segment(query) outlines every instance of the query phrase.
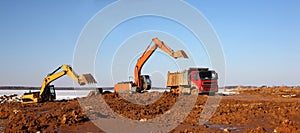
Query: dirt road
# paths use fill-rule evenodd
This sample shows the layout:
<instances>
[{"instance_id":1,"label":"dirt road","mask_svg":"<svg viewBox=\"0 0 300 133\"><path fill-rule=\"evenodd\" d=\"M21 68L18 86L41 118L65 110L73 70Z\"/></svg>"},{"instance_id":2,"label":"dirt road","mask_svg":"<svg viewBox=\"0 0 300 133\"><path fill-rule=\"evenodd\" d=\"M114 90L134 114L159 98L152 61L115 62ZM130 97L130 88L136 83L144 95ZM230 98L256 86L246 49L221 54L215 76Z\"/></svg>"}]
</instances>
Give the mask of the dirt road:
<instances>
[{"instance_id":1,"label":"dirt road","mask_svg":"<svg viewBox=\"0 0 300 133\"><path fill-rule=\"evenodd\" d=\"M112 93L103 94L67 101L62 101L43 103L32 104L10 103L2 103L0 107L0 127L6 127L0 129L6 132L11 132L26 131L35 132L39 131L46 132L103 132L104 129L98 128L104 126L108 127L111 126L117 128L116 125L108 125L105 123L97 122L98 118L110 120L116 120L118 116L138 122L146 122L163 116L169 113L171 109L177 105L179 96L168 92L163 93L153 92L148 92L141 94L130 94L129 101L127 95ZM221 102L219 103L216 111L207 123L199 125L198 121L206 103L208 96L204 95L199 95L191 108L191 111L175 113L171 116L177 118L173 121L164 120L166 130L172 124L180 124L170 131L171 132L263 132L300 132L300 88L292 88L281 87L277 88L257 88L237 91L241 94L230 96L222 96ZM184 102L191 102L187 95ZM109 110L117 113L112 115ZM178 120L181 118L186 118L182 121ZM138 102L139 104L133 102Z\"/></svg>"}]
</instances>

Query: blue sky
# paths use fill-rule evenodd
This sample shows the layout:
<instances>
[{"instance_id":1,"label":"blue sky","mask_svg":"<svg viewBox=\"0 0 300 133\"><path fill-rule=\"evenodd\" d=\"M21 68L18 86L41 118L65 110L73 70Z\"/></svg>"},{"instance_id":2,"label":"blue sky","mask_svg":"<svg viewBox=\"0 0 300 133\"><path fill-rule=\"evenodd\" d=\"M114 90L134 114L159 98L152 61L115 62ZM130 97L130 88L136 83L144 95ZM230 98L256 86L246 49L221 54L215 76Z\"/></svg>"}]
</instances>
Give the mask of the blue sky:
<instances>
[{"instance_id":1,"label":"blue sky","mask_svg":"<svg viewBox=\"0 0 300 133\"><path fill-rule=\"evenodd\" d=\"M236 0L222 1L209 1L187 0L186 2L201 12L207 19L214 28L222 44L225 56L226 64L226 85L300 85L300 80L299 61L300 41L299 37L300 33L300 2L296 0L287 1L279 0L267 0L263 1L259 0L243 1ZM98 11L114 1L104 0L93 0L75 1L71 0L61 1L39 1L35 0L25 1L17 1L1 0L0 5L0 59L1 63L0 70L1 75L0 85L15 85L40 86L43 78L54 69L62 64L72 64L74 51L78 37L86 24ZM150 16L145 16L126 21L113 30L103 43L103 47L97 55L96 66L96 77L100 86L112 86L116 81L112 80L111 68L115 68L111 59L115 51L126 39L134 34L144 31L163 31L180 38L187 46L200 59L195 62L199 66L210 67L209 61L208 57L200 43L195 40L189 31L180 25L170 20L162 18ZM149 73L159 79L164 79L165 72L168 68L152 65L161 63L166 67L168 58L162 59L163 54L157 52L149 61L145 66L144 73ZM57 86L68 86L72 85L72 81L65 77L53 83ZM142 51L151 40L152 36L148 39L139 41L144 44L138 45ZM135 62L128 65L128 61L118 65L127 66L123 69L129 70ZM163 83L154 79L155 84L162 85ZM175 44L168 44L178 49ZM124 74L132 75L131 71ZM127 80L122 78L114 80ZM122 57L117 60L123 60ZM163 60L154 60L158 58Z\"/></svg>"}]
</instances>

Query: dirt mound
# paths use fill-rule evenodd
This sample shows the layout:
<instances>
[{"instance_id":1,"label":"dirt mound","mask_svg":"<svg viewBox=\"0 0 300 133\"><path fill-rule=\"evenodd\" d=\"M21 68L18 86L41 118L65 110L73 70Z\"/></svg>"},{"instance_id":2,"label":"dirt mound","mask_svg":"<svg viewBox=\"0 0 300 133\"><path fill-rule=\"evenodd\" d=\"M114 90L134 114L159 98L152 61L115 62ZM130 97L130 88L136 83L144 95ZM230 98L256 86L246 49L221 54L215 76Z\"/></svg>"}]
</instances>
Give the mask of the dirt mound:
<instances>
[{"instance_id":1,"label":"dirt mound","mask_svg":"<svg viewBox=\"0 0 300 133\"><path fill-rule=\"evenodd\" d=\"M300 98L300 88L292 87L288 87L282 86L280 87L268 87L254 88L250 88L246 89L238 90L237 91L243 94L252 95L257 95L272 98L280 97L287 98Z\"/></svg>"},{"instance_id":2,"label":"dirt mound","mask_svg":"<svg viewBox=\"0 0 300 133\"><path fill-rule=\"evenodd\" d=\"M134 119L132 120L151 119L157 117L158 117L163 114L171 108L176 101L177 96L179 95L171 93L164 92L166 93L163 93L159 100L153 103L145 105L141 104L135 104L126 100L121 96L117 93L113 93L108 95L104 95L103 99L104 98L106 102L113 111L118 113L127 118ZM134 96L132 96L133 101L137 101L140 103L147 103L148 101L152 101L150 96L156 95L160 92L154 92L152 93L148 93L138 94L139 96L138 98Z\"/></svg>"},{"instance_id":3,"label":"dirt mound","mask_svg":"<svg viewBox=\"0 0 300 133\"><path fill-rule=\"evenodd\" d=\"M13 94L11 95L6 95L0 96L0 103L13 102L21 102L21 101L17 96L17 94Z\"/></svg>"},{"instance_id":4,"label":"dirt mound","mask_svg":"<svg viewBox=\"0 0 300 133\"><path fill-rule=\"evenodd\" d=\"M106 119L115 119L115 116L108 112L109 109L122 116L133 120L144 121L162 116L164 114L168 114L169 110L178 102L178 95L167 92L162 93L154 92L148 92L141 94L120 94L114 93L96 94L89 97L73 100L31 104L22 104L17 102L9 103L2 103L0 107L0 119L6 120L4 132L35 132L39 131L46 132L101 132L103 131L92 123L93 119L99 117ZM255 89L243 90L239 95L223 97L216 111L209 121L201 125L197 124L209 96L203 95L199 95L193 108L185 119L179 123L181 124L170 132L260 132L300 132L300 98L296 97L292 98L287 98L281 97L281 93L290 94L298 94L299 89L288 88L289 91L284 91L277 88L279 90L273 90L268 88L260 89ZM154 100L158 95L160 99L148 104L136 104L129 101L133 100L139 103L146 103ZM109 108L102 108L100 104L106 103ZM182 113L178 112L173 117L181 117ZM99 103L99 97L105 99ZM191 102L188 98L183 102ZM166 123L173 123L167 120ZM96 111L101 109L101 113Z\"/></svg>"},{"instance_id":5,"label":"dirt mound","mask_svg":"<svg viewBox=\"0 0 300 133\"><path fill-rule=\"evenodd\" d=\"M9 115L7 116L8 120L5 130L5 132L29 131L31 132L44 131L53 131L58 130L60 126L67 125L71 125L88 121L88 119L81 109L76 100L68 101L50 102L46 103L26 104L16 103L12 106L9 104L1 105L1 109L5 108Z\"/></svg>"}]
</instances>

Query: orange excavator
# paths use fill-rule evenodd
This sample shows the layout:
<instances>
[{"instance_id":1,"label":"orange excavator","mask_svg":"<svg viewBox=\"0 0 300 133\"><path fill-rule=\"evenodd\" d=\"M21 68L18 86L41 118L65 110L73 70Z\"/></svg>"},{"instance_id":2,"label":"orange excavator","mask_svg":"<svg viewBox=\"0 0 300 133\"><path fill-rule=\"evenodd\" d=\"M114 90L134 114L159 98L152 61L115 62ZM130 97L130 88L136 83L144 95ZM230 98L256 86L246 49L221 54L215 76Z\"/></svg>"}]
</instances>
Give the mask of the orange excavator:
<instances>
[{"instance_id":1,"label":"orange excavator","mask_svg":"<svg viewBox=\"0 0 300 133\"><path fill-rule=\"evenodd\" d=\"M142 55L139 58L135 66L134 71L134 82L131 81L127 82L122 82L115 84L114 88L115 92L127 91L140 92L151 89L151 80L149 75L141 75L141 71L143 66L145 63L157 49L158 48L159 48L166 53L172 57L176 59L179 58L188 58L187 54L182 50L179 50L175 52L168 46L162 41L157 38L153 38L151 42L146 48ZM153 41L154 45L150 48L150 47Z\"/></svg>"}]
</instances>

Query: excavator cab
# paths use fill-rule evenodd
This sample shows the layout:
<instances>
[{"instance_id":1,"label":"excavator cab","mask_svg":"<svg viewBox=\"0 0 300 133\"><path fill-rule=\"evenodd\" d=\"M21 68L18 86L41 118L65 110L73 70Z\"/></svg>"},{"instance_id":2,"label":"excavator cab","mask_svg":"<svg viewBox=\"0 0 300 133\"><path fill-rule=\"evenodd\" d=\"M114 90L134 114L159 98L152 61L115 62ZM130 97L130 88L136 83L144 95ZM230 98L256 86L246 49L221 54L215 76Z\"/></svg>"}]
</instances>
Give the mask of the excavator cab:
<instances>
[{"instance_id":1,"label":"excavator cab","mask_svg":"<svg viewBox=\"0 0 300 133\"><path fill-rule=\"evenodd\" d=\"M141 87L137 87L137 83L136 85L135 83L131 81L127 82L120 82L116 84L115 84L114 88L115 92L122 92L120 93L129 91L138 92L143 92L145 90L150 90L151 88L151 80L149 75L140 75L140 80L138 81L141 81Z\"/></svg>"},{"instance_id":2,"label":"excavator cab","mask_svg":"<svg viewBox=\"0 0 300 133\"><path fill-rule=\"evenodd\" d=\"M151 80L149 75L141 75L140 77L142 82L143 90L147 90L151 89Z\"/></svg>"},{"instance_id":3,"label":"excavator cab","mask_svg":"<svg viewBox=\"0 0 300 133\"><path fill-rule=\"evenodd\" d=\"M52 101L56 99L56 96L55 89L54 85L50 85L46 87L44 93L42 97L42 101Z\"/></svg>"},{"instance_id":4,"label":"excavator cab","mask_svg":"<svg viewBox=\"0 0 300 133\"><path fill-rule=\"evenodd\" d=\"M54 85L50 85L49 87L50 93L50 101L54 101L52 100L56 99L56 95Z\"/></svg>"}]
</instances>

